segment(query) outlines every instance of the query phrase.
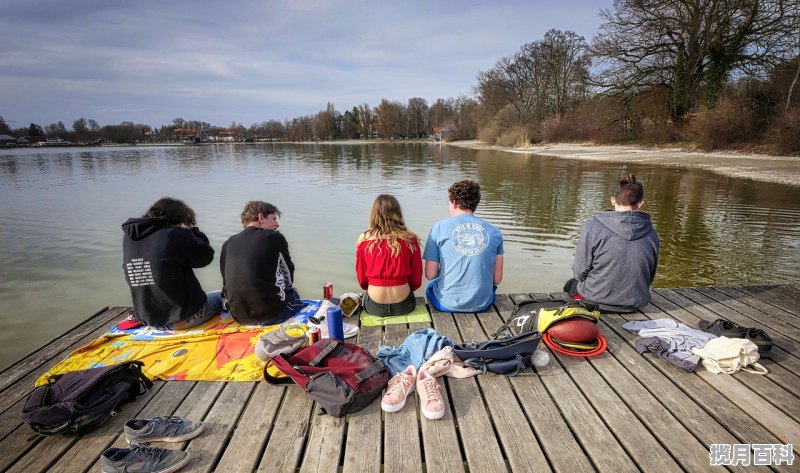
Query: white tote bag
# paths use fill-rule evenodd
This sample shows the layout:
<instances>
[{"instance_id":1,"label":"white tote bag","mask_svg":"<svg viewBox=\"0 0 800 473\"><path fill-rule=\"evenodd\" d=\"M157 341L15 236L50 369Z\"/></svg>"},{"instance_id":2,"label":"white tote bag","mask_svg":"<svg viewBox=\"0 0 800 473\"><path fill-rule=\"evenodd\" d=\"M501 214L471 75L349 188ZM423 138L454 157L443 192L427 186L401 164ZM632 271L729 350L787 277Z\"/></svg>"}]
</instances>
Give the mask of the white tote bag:
<instances>
[{"instance_id":1,"label":"white tote bag","mask_svg":"<svg viewBox=\"0 0 800 473\"><path fill-rule=\"evenodd\" d=\"M711 340L702 348L692 348L693 353L700 356L704 367L709 371L715 373L733 374L741 370L757 374L763 375L768 373L767 369L758 362L760 357L757 346L750 340L739 338L730 338L722 336Z\"/></svg>"}]
</instances>

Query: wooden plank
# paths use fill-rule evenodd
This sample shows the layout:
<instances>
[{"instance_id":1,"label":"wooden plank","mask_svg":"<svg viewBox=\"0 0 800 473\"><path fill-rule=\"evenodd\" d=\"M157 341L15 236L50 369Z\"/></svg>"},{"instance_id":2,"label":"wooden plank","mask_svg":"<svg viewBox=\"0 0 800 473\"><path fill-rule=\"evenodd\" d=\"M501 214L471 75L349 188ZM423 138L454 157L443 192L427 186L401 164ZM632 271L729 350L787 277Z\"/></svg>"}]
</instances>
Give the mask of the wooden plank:
<instances>
[{"instance_id":1,"label":"wooden plank","mask_svg":"<svg viewBox=\"0 0 800 473\"><path fill-rule=\"evenodd\" d=\"M571 430L556 404L542 382L541 377L546 375L550 368L546 366L541 368L536 368L535 373L526 372L510 379L511 383L528 420L533 429L544 455L553 470L560 473L583 472L591 472L595 470L582 446ZM515 307L514 303L509 296L498 296L495 302L495 306L503 320L507 320ZM501 326L497 324L488 328L492 332ZM528 296L516 295L516 300Z\"/></svg>"},{"instance_id":2,"label":"wooden plank","mask_svg":"<svg viewBox=\"0 0 800 473\"><path fill-rule=\"evenodd\" d=\"M313 403L302 391L298 386L289 386L274 424L273 433L262 456L259 466L258 471L273 473L283 472L294 473L300 461L303 450L306 443L310 422L311 411Z\"/></svg>"},{"instance_id":3,"label":"wooden plank","mask_svg":"<svg viewBox=\"0 0 800 473\"><path fill-rule=\"evenodd\" d=\"M206 414L211 409L225 385L221 382L196 382L186 397L179 399L180 404L173 414L189 419L205 421ZM160 402L156 401L147 411L150 417L157 415L170 415L171 405L162 406ZM127 446L124 435L120 435L112 446L122 448ZM185 450L187 442L169 444L168 448L176 450ZM96 471L101 469L98 457L91 470ZM205 425L203 435L207 435L207 429L211 429L209 425ZM190 459L187 467L191 466L197 459ZM166 383L184 383L184 381L169 381Z\"/></svg>"},{"instance_id":4,"label":"wooden plank","mask_svg":"<svg viewBox=\"0 0 800 473\"><path fill-rule=\"evenodd\" d=\"M613 318L619 327L623 322L618 315L602 314L600 330L608 342L608 357L593 357L588 360L598 372L659 440L684 470L694 472L720 470L709 465L708 446L714 443L738 444L738 440L659 371L646 362L642 363L642 357L615 332L609 322Z\"/></svg>"},{"instance_id":5,"label":"wooden plank","mask_svg":"<svg viewBox=\"0 0 800 473\"><path fill-rule=\"evenodd\" d=\"M739 324L745 327L756 327L761 328L771 334L776 333L796 342L800 341L800 329L784 321L778 312L774 310L765 312L749 306L738 299L733 298L713 288L700 288L680 289L676 291L688 298L697 302L696 293L708 298L701 300L704 305L713 305L717 307L721 306L726 308L718 311L725 314L736 313L736 318L742 320Z\"/></svg>"},{"instance_id":6,"label":"wooden plank","mask_svg":"<svg viewBox=\"0 0 800 473\"><path fill-rule=\"evenodd\" d=\"M405 406L398 412L384 414L384 473L423 473L422 449L419 426L418 409L415 396L412 392L408 397ZM406 324L392 324L384 327L384 344L390 346L400 346L409 334L410 330ZM417 303L424 305L424 300L418 299Z\"/></svg>"},{"instance_id":7,"label":"wooden plank","mask_svg":"<svg viewBox=\"0 0 800 473\"><path fill-rule=\"evenodd\" d=\"M634 349L637 335L622 328L623 324L628 321L642 318L641 314L628 314L626 319L619 315L607 315L600 319L602 324L611 330L602 330L610 344L619 342L628 345L613 353L623 362L626 369L635 377L691 432L707 447L717 443L731 444L740 443L778 443L778 439L761 426L755 423L744 413L729 401L721 397L698 377L672 365L665 360L648 354L639 355ZM708 449L706 455L696 460L700 462L708 459ZM743 471L745 467L730 467L734 471Z\"/></svg>"},{"instance_id":8,"label":"wooden plank","mask_svg":"<svg viewBox=\"0 0 800 473\"><path fill-rule=\"evenodd\" d=\"M344 447L343 472L369 472L380 473L381 469L382 449L382 413L379 397L363 410L352 414L348 417L347 434ZM382 327L361 327L357 343L375 356L382 341L383 333Z\"/></svg>"},{"instance_id":9,"label":"wooden plank","mask_svg":"<svg viewBox=\"0 0 800 473\"><path fill-rule=\"evenodd\" d=\"M15 462L7 471L12 472L48 472L57 467L66 465L58 465L65 452L77 444L79 439L61 436L49 436L36 444L36 446ZM109 422L83 437L79 441L85 444L92 443L94 439L98 439L101 444L111 435L122 430L122 427L127 419L139 412L144 405L157 395L163 384L161 382L131 403L124 407L125 414L119 414Z\"/></svg>"},{"instance_id":10,"label":"wooden plank","mask_svg":"<svg viewBox=\"0 0 800 473\"><path fill-rule=\"evenodd\" d=\"M742 287L714 287L713 290L721 293L728 297L732 297L748 306L758 310L761 314L765 314L768 320L774 318L779 320L796 328L800 328L800 316L798 316L797 308L792 303L780 300L776 300L764 301L756 294L751 293L752 288ZM762 315L761 320L765 319Z\"/></svg>"},{"instance_id":11,"label":"wooden plank","mask_svg":"<svg viewBox=\"0 0 800 473\"><path fill-rule=\"evenodd\" d=\"M607 383L597 372L587 358L573 357L559 354L551 350L555 361L560 364L616 437L630 456L643 471L676 470L680 469L671 456L615 391L635 389L639 383L631 378L611 380ZM598 360L611 362L613 358L611 352L607 351L592 358ZM533 294L536 298L561 297L561 295ZM623 383L631 380L630 384Z\"/></svg>"},{"instance_id":12,"label":"wooden plank","mask_svg":"<svg viewBox=\"0 0 800 473\"><path fill-rule=\"evenodd\" d=\"M576 385L562 366L558 363L551 361L547 375L540 378L572 430L584 447L596 469L602 472L639 471L636 465Z\"/></svg>"},{"instance_id":13,"label":"wooden plank","mask_svg":"<svg viewBox=\"0 0 800 473\"><path fill-rule=\"evenodd\" d=\"M786 286L764 288L748 286L744 287L738 286L727 288L741 292L769 306L778 308L791 317L791 322L795 327L800 326L800 298L793 297L790 293L788 296L785 292Z\"/></svg>"},{"instance_id":14,"label":"wooden plank","mask_svg":"<svg viewBox=\"0 0 800 473\"><path fill-rule=\"evenodd\" d=\"M730 376L716 375L700 369L693 379L703 379L707 384L698 388L697 394L705 394L708 385L714 386L717 390L713 402L705 403L718 413L727 404L722 402L722 399L726 399L737 408L739 420L724 422L731 431L737 430L741 432L751 430L754 424L759 424L779 439L785 438L786 434L778 434L785 427L793 428L796 423L780 411L758 396L754 396L752 391L736 379ZM653 314L652 318L660 318L666 315L677 319L679 314L687 312L679 307L668 308L662 307L666 311L653 313L650 307L664 303L654 296L654 300L644 312L649 316ZM755 439L759 441L750 441L745 443L763 443L761 431L756 434L752 432L740 437L747 440ZM757 405L750 405L751 402L757 402ZM790 438L798 434L790 434ZM800 433L800 426L796 432ZM756 409L764 409L762 412Z\"/></svg>"},{"instance_id":15,"label":"wooden plank","mask_svg":"<svg viewBox=\"0 0 800 473\"><path fill-rule=\"evenodd\" d=\"M492 472L507 472L508 468L505 461L480 389L474 378L460 379L438 377L444 399L445 390L450 401L446 408L445 419L451 414L457 424L460 441L466 457L466 461L469 471ZM477 326L474 314L446 314L442 313L433 318L435 330L440 334L459 342L463 341L454 319L458 319L461 325L468 318ZM428 420L422 417L422 425L441 422ZM478 341L485 339L481 334Z\"/></svg>"},{"instance_id":16,"label":"wooden plank","mask_svg":"<svg viewBox=\"0 0 800 473\"><path fill-rule=\"evenodd\" d=\"M274 432L274 421L281 403L289 388L282 386L273 386L266 382L259 382L253 395L248 402L242 415L215 471L224 471L236 473L244 471L253 471L257 466L267 442L271 435L283 436L282 432Z\"/></svg>"},{"instance_id":17,"label":"wooden plank","mask_svg":"<svg viewBox=\"0 0 800 473\"><path fill-rule=\"evenodd\" d=\"M700 319L713 320L720 317L728 318L732 317L742 319L715 302L695 292L694 296L699 302L685 297L677 291L661 289L653 293L654 300L661 304L665 302L674 307L680 308L679 314L687 314L684 318L691 322L683 322L696 328ZM792 347L794 342L787 342L784 337L783 343L774 343L771 356L772 362L777 363L793 373L800 373L800 360L789 352L794 349L787 346L785 350L782 346L790 343ZM769 332L774 342L780 342L781 336L771 329ZM712 308L721 311L716 313ZM676 316L676 320L681 320Z\"/></svg>"},{"instance_id":18,"label":"wooden plank","mask_svg":"<svg viewBox=\"0 0 800 473\"><path fill-rule=\"evenodd\" d=\"M512 471L551 471L548 462L509 382L509 377L488 373L476 377L484 402L487 407L505 458ZM468 314L459 315L455 320L463 337L461 341L468 340L485 341L490 335L481 327L502 325L502 320L492 308L489 312L476 315ZM459 379L451 382L458 383Z\"/></svg>"},{"instance_id":19,"label":"wooden plank","mask_svg":"<svg viewBox=\"0 0 800 473\"><path fill-rule=\"evenodd\" d=\"M191 456L189 463L182 471L193 472L209 472L213 471L217 462L222 455L227 445L234 427L239 420L244 407L254 391L257 384L256 382L234 382L222 383L218 382L214 384L224 384L224 388L203 420L204 424L204 430L201 435L189 441L187 449Z\"/></svg>"},{"instance_id":20,"label":"wooden plank","mask_svg":"<svg viewBox=\"0 0 800 473\"><path fill-rule=\"evenodd\" d=\"M338 418L328 415L314 415L311 421L310 435L301 462L300 472L329 472L334 473L338 471L344 438L345 418Z\"/></svg>"},{"instance_id":21,"label":"wooden plank","mask_svg":"<svg viewBox=\"0 0 800 473\"><path fill-rule=\"evenodd\" d=\"M93 340L105 332L116 323L115 316L111 316L103 325L94 326L95 328L90 333L83 332L83 336L76 339L72 345L58 346L51 347L57 354L52 357L45 363L40 364L21 376L17 376L16 381L5 389L0 397L0 412L4 412L20 400L26 398L34 388L35 382L38 378L58 363L67 357L68 354L75 349L80 347ZM119 308L117 316L123 312L123 308ZM29 366L27 363L27 358L24 366ZM76 338L78 332L74 332Z\"/></svg>"},{"instance_id":22,"label":"wooden plank","mask_svg":"<svg viewBox=\"0 0 800 473\"><path fill-rule=\"evenodd\" d=\"M122 434L124 425L130 418L147 419L159 416L170 415L197 384L193 382L170 382L156 381L157 385L161 386L158 392L153 395L142 409L137 413L123 411L118 416L123 420L117 429L111 429L104 433L93 433L83 438L63 455L59 460L57 464L52 467L51 472L65 472L84 471L90 469L95 462L99 461L99 457L106 449L115 444L119 447L128 447L124 434ZM163 444L162 447L169 448L168 444Z\"/></svg>"},{"instance_id":23,"label":"wooden plank","mask_svg":"<svg viewBox=\"0 0 800 473\"><path fill-rule=\"evenodd\" d=\"M437 420L429 420L420 413L420 425L423 442L423 448L426 471L439 473L452 472L465 472L465 458L462 458L462 447L456 430L458 425L454 416L446 381L441 391L446 408L444 418ZM447 323L452 328L452 315L448 313L443 313L429 305L433 325L441 335L448 335L439 331L439 327Z\"/></svg>"}]
</instances>

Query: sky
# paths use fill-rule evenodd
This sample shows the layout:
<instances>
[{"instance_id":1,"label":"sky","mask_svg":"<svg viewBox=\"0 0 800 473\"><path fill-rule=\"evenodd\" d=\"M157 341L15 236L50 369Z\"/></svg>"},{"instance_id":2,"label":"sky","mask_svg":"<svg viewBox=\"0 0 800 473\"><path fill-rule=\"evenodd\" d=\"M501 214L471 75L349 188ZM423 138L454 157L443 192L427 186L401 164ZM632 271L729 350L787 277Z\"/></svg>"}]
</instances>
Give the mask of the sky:
<instances>
[{"instance_id":1,"label":"sky","mask_svg":"<svg viewBox=\"0 0 800 473\"><path fill-rule=\"evenodd\" d=\"M69 130L77 118L95 119L101 126L128 121L159 127L179 118L204 121L220 127L236 122L246 126L272 119L282 120L318 112L330 102L341 112L363 103L375 106L384 98L405 103L412 97L423 97L429 102L472 93L479 71L490 69L500 58L514 54L525 43L540 40L549 29L571 30L591 41L601 24L599 9L611 7L612 0L421 1L303 0L219 1L79 0L4 0L0 22L0 114L12 128L63 122Z\"/></svg>"}]
</instances>

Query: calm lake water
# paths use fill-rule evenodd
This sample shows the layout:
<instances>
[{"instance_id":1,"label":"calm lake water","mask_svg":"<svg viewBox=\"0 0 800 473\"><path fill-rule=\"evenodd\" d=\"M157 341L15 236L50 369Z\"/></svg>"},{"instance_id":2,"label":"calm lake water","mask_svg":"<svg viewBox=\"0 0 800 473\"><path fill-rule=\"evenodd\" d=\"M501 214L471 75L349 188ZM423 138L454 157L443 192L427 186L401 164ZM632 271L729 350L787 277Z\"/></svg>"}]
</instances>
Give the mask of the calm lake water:
<instances>
[{"instance_id":1,"label":"calm lake water","mask_svg":"<svg viewBox=\"0 0 800 473\"><path fill-rule=\"evenodd\" d=\"M645 185L647 207L662 241L656 286L663 287L797 282L800 270L800 193L796 188L723 177L705 171L579 161L432 145L234 145L191 147L27 149L0 150L0 324L0 368L5 367L105 306L130 305L130 298L121 267L121 225L128 217L141 215L156 199L166 195L184 199L197 213L198 223L217 251L228 237L240 230L239 213L247 200L267 200L283 211L280 230L286 235L296 267L297 286L304 297L319 299L323 282L332 281L336 294L358 289L354 271L355 238L367 225L370 205L378 193L392 193L400 199L408 226L424 240L433 222L447 217L447 187L456 180L468 178L481 182L484 197L476 213L499 227L505 235L505 277L499 293L559 291L568 277L580 226L595 212L607 208L619 175L632 170ZM209 266L196 272L206 290L219 289L221 282L217 259Z\"/></svg>"}]
</instances>

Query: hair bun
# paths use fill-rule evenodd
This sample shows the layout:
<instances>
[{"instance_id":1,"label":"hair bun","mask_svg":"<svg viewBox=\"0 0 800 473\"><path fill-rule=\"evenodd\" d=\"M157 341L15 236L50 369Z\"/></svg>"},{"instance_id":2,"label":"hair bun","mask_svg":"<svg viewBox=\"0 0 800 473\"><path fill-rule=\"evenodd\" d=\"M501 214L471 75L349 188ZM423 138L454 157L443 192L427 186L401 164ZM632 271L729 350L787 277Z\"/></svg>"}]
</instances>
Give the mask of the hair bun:
<instances>
[{"instance_id":1,"label":"hair bun","mask_svg":"<svg viewBox=\"0 0 800 473\"><path fill-rule=\"evenodd\" d=\"M636 183L636 177L632 173L628 173L623 179L619 181L619 183L620 187L625 185L627 184Z\"/></svg>"}]
</instances>

